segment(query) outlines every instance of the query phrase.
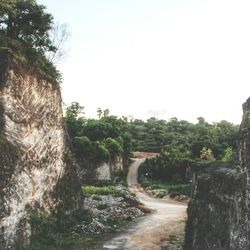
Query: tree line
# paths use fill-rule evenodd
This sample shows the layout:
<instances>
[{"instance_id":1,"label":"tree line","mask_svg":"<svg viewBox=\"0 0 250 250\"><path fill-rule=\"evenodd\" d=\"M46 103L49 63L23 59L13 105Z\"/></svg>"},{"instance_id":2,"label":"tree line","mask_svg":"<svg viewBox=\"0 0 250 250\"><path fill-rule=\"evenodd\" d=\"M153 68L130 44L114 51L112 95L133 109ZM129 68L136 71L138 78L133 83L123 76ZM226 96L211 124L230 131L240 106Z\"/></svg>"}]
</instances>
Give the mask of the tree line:
<instances>
[{"instance_id":1,"label":"tree line","mask_svg":"<svg viewBox=\"0 0 250 250\"><path fill-rule=\"evenodd\" d=\"M157 152L160 156L146 161L144 169L148 172L154 172L154 178L159 178L168 176L179 173L182 178L187 160L203 159L204 160L214 160L231 161L235 158L238 132L239 126L224 120L216 123L209 123L202 117L197 118L197 123L193 123L175 118L168 120L160 120L153 117L145 121L136 119L130 120L125 117L120 118L116 116L110 115L109 110L98 109L97 112L98 119L87 119L84 114L84 108L78 103L73 103L67 108L65 119L75 155L82 161L91 161L97 163L113 160L117 156L122 156L126 164L132 151ZM181 170L176 172L177 169Z\"/></svg>"}]
</instances>

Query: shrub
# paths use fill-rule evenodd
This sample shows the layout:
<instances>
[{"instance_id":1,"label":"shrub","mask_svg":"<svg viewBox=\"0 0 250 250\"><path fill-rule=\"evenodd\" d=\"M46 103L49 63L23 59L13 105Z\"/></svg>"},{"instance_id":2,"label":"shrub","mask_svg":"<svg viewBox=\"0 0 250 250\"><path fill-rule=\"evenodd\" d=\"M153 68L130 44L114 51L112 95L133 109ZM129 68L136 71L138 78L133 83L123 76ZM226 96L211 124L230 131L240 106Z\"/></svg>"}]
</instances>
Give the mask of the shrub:
<instances>
[{"instance_id":1,"label":"shrub","mask_svg":"<svg viewBox=\"0 0 250 250\"><path fill-rule=\"evenodd\" d=\"M123 149L121 145L118 141L118 140L113 139L109 137L110 138L105 139L104 141L105 145L108 150L110 154L111 159L113 159L117 156L121 155L123 153Z\"/></svg>"},{"instance_id":2,"label":"shrub","mask_svg":"<svg viewBox=\"0 0 250 250\"><path fill-rule=\"evenodd\" d=\"M89 197L93 195L111 195L117 197L121 196L122 198L125 195L123 191L113 186L95 187L97 186L82 186L82 190L84 195L87 197Z\"/></svg>"},{"instance_id":3,"label":"shrub","mask_svg":"<svg viewBox=\"0 0 250 250\"><path fill-rule=\"evenodd\" d=\"M97 209L102 210L108 208L108 205L105 203L100 203L99 205L98 203Z\"/></svg>"},{"instance_id":4,"label":"shrub","mask_svg":"<svg viewBox=\"0 0 250 250\"><path fill-rule=\"evenodd\" d=\"M98 195L94 195L93 194L92 199L98 201L102 201L102 198Z\"/></svg>"}]
</instances>

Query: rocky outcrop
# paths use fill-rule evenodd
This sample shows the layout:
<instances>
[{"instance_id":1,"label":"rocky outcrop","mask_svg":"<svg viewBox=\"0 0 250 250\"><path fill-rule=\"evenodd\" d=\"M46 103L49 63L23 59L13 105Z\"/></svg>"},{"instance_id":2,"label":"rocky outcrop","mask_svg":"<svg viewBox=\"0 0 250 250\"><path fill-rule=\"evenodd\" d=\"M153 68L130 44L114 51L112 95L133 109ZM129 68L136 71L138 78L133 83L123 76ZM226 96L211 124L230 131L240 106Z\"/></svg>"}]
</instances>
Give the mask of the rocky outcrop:
<instances>
[{"instance_id":1,"label":"rocky outcrop","mask_svg":"<svg viewBox=\"0 0 250 250\"><path fill-rule=\"evenodd\" d=\"M196 170L195 176L196 176L193 186L193 196L188 207L188 219L186 229L185 249L197 250L204 249L246 250L250 249L250 223L249 219L250 215L249 200L250 144L250 98L243 106L244 113L242 123L240 128L239 149L239 164L228 164L216 162L205 165L193 166Z\"/></svg>"},{"instance_id":2,"label":"rocky outcrop","mask_svg":"<svg viewBox=\"0 0 250 250\"><path fill-rule=\"evenodd\" d=\"M101 180L107 181L105 180L110 180L118 173L123 170L123 162L122 157L118 156L115 159L107 163L103 163L98 166L95 171L95 179L103 181Z\"/></svg>"},{"instance_id":3,"label":"rocky outcrop","mask_svg":"<svg viewBox=\"0 0 250 250\"><path fill-rule=\"evenodd\" d=\"M116 195L109 194L103 195L91 195L90 197L86 197L85 202L85 208L91 210L92 220L79 226L82 232L87 233L96 234L109 233L117 229L119 223L131 221L143 215L144 215L145 209L136 196L135 196L126 188L122 186L115 186L113 190L116 190Z\"/></svg>"},{"instance_id":4,"label":"rocky outcrop","mask_svg":"<svg viewBox=\"0 0 250 250\"><path fill-rule=\"evenodd\" d=\"M0 176L1 180L0 189L0 243L1 249L12 249L17 245L27 242L31 233L27 217L30 211L34 210L43 212L48 214L57 210L58 206L64 203L64 197L70 192L74 193L79 190L75 174L70 165L65 162L68 157L65 133L61 103L61 97L59 87L43 79L37 74L33 72L28 72L19 65L13 64L7 57L6 60L1 62L0 83L0 98L2 110L0 118L3 122L0 140ZM72 209L75 203L71 202L65 209ZM71 197L68 202L72 201Z\"/></svg>"},{"instance_id":5,"label":"rocky outcrop","mask_svg":"<svg viewBox=\"0 0 250 250\"><path fill-rule=\"evenodd\" d=\"M114 158L114 159L107 162L103 162L99 163L91 162L87 160L81 160L77 159L78 171L80 178L82 183L93 183L101 181L102 182L110 181L122 172L124 164L123 160L121 156L118 156Z\"/></svg>"},{"instance_id":6,"label":"rocky outcrop","mask_svg":"<svg viewBox=\"0 0 250 250\"><path fill-rule=\"evenodd\" d=\"M240 127L239 146L238 156L240 164L246 174L246 193L248 204L248 208L249 214L250 212L250 203L249 205L250 199L250 97L243 105L243 118L242 123ZM250 214L249 215L250 218Z\"/></svg>"}]
</instances>

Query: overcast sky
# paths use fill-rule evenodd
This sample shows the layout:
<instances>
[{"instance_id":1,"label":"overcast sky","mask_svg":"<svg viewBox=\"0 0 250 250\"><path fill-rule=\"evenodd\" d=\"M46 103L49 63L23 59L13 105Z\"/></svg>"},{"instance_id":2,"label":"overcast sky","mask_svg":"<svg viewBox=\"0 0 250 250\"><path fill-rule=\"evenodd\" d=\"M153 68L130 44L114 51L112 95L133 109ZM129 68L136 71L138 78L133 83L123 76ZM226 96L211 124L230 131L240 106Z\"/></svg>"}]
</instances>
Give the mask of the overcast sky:
<instances>
[{"instance_id":1,"label":"overcast sky","mask_svg":"<svg viewBox=\"0 0 250 250\"><path fill-rule=\"evenodd\" d=\"M68 45L68 54L66 59L60 66L64 80L62 86L63 99L66 104L75 101L80 102L85 108L87 116L95 117L97 108L109 108L112 114L119 116L123 115L146 119L153 116L167 120L172 117L193 121L201 115L210 122L226 119L231 122L240 123L242 115L241 105L250 95L250 0L117 0L38 0L38 2L44 4L57 21L68 24L71 35Z\"/></svg>"}]
</instances>

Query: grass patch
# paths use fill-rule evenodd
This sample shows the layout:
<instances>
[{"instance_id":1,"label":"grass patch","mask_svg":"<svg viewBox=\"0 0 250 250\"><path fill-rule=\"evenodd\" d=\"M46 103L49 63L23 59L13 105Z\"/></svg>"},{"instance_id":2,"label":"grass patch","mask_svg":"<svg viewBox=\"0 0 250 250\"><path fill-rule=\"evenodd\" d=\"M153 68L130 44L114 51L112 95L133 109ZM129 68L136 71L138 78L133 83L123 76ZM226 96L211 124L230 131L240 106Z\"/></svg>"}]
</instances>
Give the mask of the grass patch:
<instances>
[{"instance_id":1,"label":"grass patch","mask_svg":"<svg viewBox=\"0 0 250 250\"><path fill-rule=\"evenodd\" d=\"M84 195L87 197L91 197L93 195L111 195L115 197L124 197L125 194L124 193L122 190L118 189L114 186L106 186L102 187L92 186L82 186L82 190Z\"/></svg>"},{"instance_id":2,"label":"grass patch","mask_svg":"<svg viewBox=\"0 0 250 250\"><path fill-rule=\"evenodd\" d=\"M166 183L158 181L143 181L141 184L142 187L147 188L152 190L155 189L166 189L169 193L171 197L173 197L179 195L189 195L190 193L190 184L182 183L183 184L170 183Z\"/></svg>"}]
</instances>

